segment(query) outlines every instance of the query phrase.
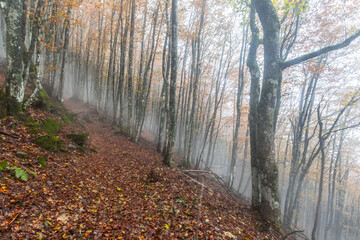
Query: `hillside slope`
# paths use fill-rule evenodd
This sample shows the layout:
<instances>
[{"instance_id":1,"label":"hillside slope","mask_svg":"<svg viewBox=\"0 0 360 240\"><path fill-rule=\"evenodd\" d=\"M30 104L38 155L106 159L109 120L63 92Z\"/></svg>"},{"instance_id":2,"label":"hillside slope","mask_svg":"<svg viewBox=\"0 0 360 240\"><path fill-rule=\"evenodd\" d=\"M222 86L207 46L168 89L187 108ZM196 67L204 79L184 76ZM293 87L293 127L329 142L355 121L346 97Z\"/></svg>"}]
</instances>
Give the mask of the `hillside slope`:
<instances>
[{"instance_id":1,"label":"hillside slope","mask_svg":"<svg viewBox=\"0 0 360 240\"><path fill-rule=\"evenodd\" d=\"M38 124L49 118L61 120L59 116L31 109L27 113L32 119L23 122L10 117L0 120L0 136L1 150L0 163L7 161L7 167L0 172L0 239L120 239L280 239L279 235L262 223L246 202L230 197L222 187L200 172L188 172L164 166L161 161L162 157L147 144L134 144L122 136L116 134L110 125L100 121L101 117L90 108L75 102L67 102L67 107L78 115L79 120L70 125L63 123L60 132L52 135L63 141L62 150L54 153L43 149L33 143L35 138L49 134ZM89 132L85 151L66 137L69 133ZM15 177L15 166L27 173L28 180L25 181ZM271 232L260 232L261 228Z\"/></svg>"}]
</instances>

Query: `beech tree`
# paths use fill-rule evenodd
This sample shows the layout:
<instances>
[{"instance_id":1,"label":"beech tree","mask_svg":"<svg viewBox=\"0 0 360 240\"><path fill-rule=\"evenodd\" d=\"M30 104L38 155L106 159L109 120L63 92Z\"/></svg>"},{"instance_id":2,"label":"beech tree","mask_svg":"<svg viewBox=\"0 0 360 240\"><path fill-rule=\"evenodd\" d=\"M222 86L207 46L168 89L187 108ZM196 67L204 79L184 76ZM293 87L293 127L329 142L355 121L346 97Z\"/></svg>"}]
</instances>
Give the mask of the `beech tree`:
<instances>
[{"instance_id":1,"label":"beech tree","mask_svg":"<svg viewBox=\"0 0 360 240\"><path fill-rule=\"evenodd\" d=\"M171 21L171 64L170 87L169 102L168 125L168 134L167 141L168 139L167 148L165 153L164 162L165 164L170 165L173 157L173 151L176 133L176 87L178 60L177 50L178 46L177 40L178 34L178 25L177 12L178 0L172 0Z\"/></svg>"},{"instance_id":2,"label":"beech tree","mask_svg":"<svg viewBox=\"0 0 360 240\"><path fill-rule=\"evenodd\" d=\"M0 3L0 7L6 23L6 49L7 67L6 84L7 110L9 114L15 114L22 111L22 108L26 108L34 98L41 86L38 74L35 74L38 79L34 79L36 88L33 93L25 103L23 103L25 94L25 90L30 76L30 68L33 67L37 70L36 66L39 67L39 60L40 44L39 37L42 20L43 1L30 1L26 4L24 0L8 1L2 0ZM30 34L27 35L27 18L30 20L29 29ZM28 39L30 43L28 47L26 45L24 40ZM35 54L36 57L35 64L32 58Z\"/></svg>"},{"instance_id":3,"label":"beech tree","mask_svg":"<svg viewBox=\"0 0 360 240\"><path fill-rule=\"evenodd\" d=\"M281 91L282 75L282 71L287 68L331 51L346 47L353 41L360 36L359 30L354 34L340 43L328 46L315 51L287 61L282 61L280 54L280 29L281 25L276 8L271 0L252 0L250 17L252 37L248 59L248 64L251 74L251 93L250 114L249 118L250 124L251 148L252 176L252 205L256 209L266 218L279 227L281 223L280 203L278 185L278 171L275 160L274 143L278 109L280 105L281 94L277 94ZM260 81L261 73L257 63L256 57L258 47L262 41L264 45L264 68L262 76L262 84ZM256 25L255 16L255 12L259 17L263 32L263 41L260 40L260 32Z\"/></svg>"},{"instance_id":4,"label":"beech tree","mask_svg":"<svg viewBox=\"0 0 360 240\"><path fill-rule=\"evenodd\" d=\"M24 9L25 5L23 0L18 0L14 1L1 1L1 9L5 18L6 26L6 48L7 64L6 87L6 95L9 101L7 108L10 114L15 113L21 111L21 104L24 98L25 88L25 81L23 78L23 71L24 65L23 60L25 52L25 47L24 43L25 39L25 27L24 23L26 15Z\"/></svg>"},{"instance_id":5,"label":"beech tree","mask_svg":"<svg viewBox=\"0 0 360 240\"><path fill-rule=\"evenodd\" d=\"M329 51L344 47L357 37L357 32L341 43L329 46L297 58L298 53L313 48L314 44L301 45L306 39L308 32L314 28L305 14L293 5L304 1L275 1L255 0L251 1L251 12L241 8L241 17L229 14L228 1L202 0L175 2L179 5L179 40L174 44L172 2L168 0L131 0L97 1L86 0L78 7L72 4L77 1L45 1L44 36L44 82L48 82L56 98L62 81L65 86L64 93L69 90L79 99L95 105L104 118L110 118L115 128L135 141L143 137L158 141L158 151L164 154L164 163L170 164L173 152L184 158L183 163L186 167L212 171L224 179L224 184L249 198L250 180L253 184L253 206L277 225L280 221L280 199L279 190L283 190L284 224L302 226L310 233L313 224L305 219L316 219L316 199L319 195L319 186L328 181L331 186L328 194L323 190L331 200L327 206L332 213L325 219L329 229L334 226L344 232L337 224L338 219L349 222L348 209L357 205L357 196L353 195L354 205L341 188L346 185L346 174L338 172L340 168L348 168L347 164L342 164L334 158L329 174L321 179L321 151L315 156L310 155L311 149L319 149L315 140L320 126L314 122L314 112L311 107L318 101L315 90L317 78L304 82L297 80L299 69L292 69L286 72L291 78L284 77L284 87L292 81L296 88L291 94L295 99L284 102L282 108L302 104L290 116L279 109L283 91L282 72L291 66ZM324 218L319 214L315 234L317 238L323 234ZM277 163L283 161L283 165L281 189L278 185ZM251 147L252 180L247 159L249 140ZM322 115L323 131L327 130L331 122ZM303 89L303 101L297 102L298 90ZM315 34L312 43L316 43L325 33ZM316 5L309 14L322 15ZM247 95L249 89L249 72L251 79L251 99ZM249 121L244 120L249 110L249 100L251 105ZM325 151L325 157L334 152L339 148ZM252 34L252 42L247 41L249 28ZM34 53L42 50L37 42ZM301 212L303 206L311 210L305 213ZM337 32L331 32L333 44ZM177 54L177 61L173 64L174 58L174 48ZM306 137L307 128L313 137ZM288 198L284 194L289 184ZM325 30L335 31L333 25ZM23 59L31 56L25 51ZM39 61L32 57L35 66ZM282 139L275 138L276 131ZM232 0L243 4L247 1ZM325 172L329 163L325 161ZM40 0L30 1L33 5ZM282 117L278 122L279 111ZM353 215L357 214L355 210L351 210ZM35 29L31 26L27 31ZM303 194L311 194L312 198ZM66 64L66 54L69 58Z\"/></svg>"}]
</instances>

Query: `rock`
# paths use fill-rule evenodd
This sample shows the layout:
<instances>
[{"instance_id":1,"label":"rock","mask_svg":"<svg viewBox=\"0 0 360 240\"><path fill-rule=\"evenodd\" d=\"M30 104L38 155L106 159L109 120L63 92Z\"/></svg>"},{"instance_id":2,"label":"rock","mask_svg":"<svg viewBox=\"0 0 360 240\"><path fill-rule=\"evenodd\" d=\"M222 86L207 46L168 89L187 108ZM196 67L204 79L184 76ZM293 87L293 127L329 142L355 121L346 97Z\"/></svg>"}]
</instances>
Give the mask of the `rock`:
<instances>
[{"instance_id":1,"label":"rock","mask_svg":"<svg viewBox=\"0 0 360 240\"><path fill-rule=\"evenodd\" d=\"M68 148L75 150L78 148L76 146L72 144L68 144Z\"/></svg>"},{"instance_id":2,"label":"rock","mask_svg":"<svg viewBox=\"0 0 360 240\"><path fill-rule=\"evenodd\" d=\"M53 152L66 151L65 148L65 142L59 139L55 136L47 136L49 135L45 136L39 137L32 141L34 142L34 143L43 148L46 150Z\"/></svg>"},{"instance_id":3,"label":"rock","mask_svg":"<svg viewBox=\"0 0 360 240\"><path fill-rule=\"evenodd\" d=\"M18 151L17 153L16 151L16 156L20 158L28 158L29 156L29 154L24 152Z\"/></svg>"},{"instance_id":4,"label":"rock","mask_svg":"<svg viewBox=\"0 0 360 240\"><path fill-rule=\"evenodd\" d=\"M68 138L74 142L76 144L81 147L85 147L84 146L89 137L89 134L87 133L81 133L83 132L76 134L68 134L67 137Z\"/></svg>"}]
</instances>

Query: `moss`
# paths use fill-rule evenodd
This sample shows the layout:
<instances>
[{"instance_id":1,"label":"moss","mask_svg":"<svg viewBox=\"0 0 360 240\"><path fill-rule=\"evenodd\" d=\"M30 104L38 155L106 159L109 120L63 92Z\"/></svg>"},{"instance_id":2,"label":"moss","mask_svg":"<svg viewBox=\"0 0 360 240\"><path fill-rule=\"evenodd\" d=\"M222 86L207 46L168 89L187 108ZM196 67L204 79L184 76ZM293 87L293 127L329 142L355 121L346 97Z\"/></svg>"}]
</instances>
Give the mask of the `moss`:
<instances>
[{"instance_id":1,"label":"moss","mask_svg":"<svg viewBox=\"0 0 360 240\"><path fill-rule=\"evenodd\" d=\"M44 88L41 88L38 93L38 97L37 98L32 105L34 107L41 109L43 111L47 111L49 110L51 106L51 102L50 98Z\"/></svg>"},{"instance_id":2,"label":"moss","mask_svg":"<svg viewBox=\"0 0 360 240\"><path fill-rule=\"evenodd\" d=\"M86 142L89 137L89 134L87 133L79 133L77 134L71 134L67 135L67 138L71 139L74 143L81 147L85 147L84 146Z\"/></svg>"},{"instance_id":3,"label":"moss","mask_svg":"<svg viewBox=\"0 0 360 240\"><path fill-rule=\"evenodd\" d=\"M0 92L0 116L1 118L6 116L7 114L6 107L7 109L6 104L6 99L5 94L1 89Z\"/></svg>"},{"instance_id":4,"label":"moss","mask_svg":"<svg viewBox=\"0 0 360 240\"><path fill-rule=\"evenodd\" d=\"M45 167L46 166L46 162L48 159L48 157L46 156L38 156L37 159L39 162L41 166Z\"/></svg>"},{"instance_id":5,"label":"moss","mask_svg":"<svg viewBox=\"0 0 360 240\"><path fill-rule=\"evenodd\" d=\"M77 148L80 152L84 152L85 154L86 150L84 147L80 146L77 147Z\"/></svg>"},{"instance_id":6,"label":"moss","mask_svg":"<svg viewBox=\"0 0 360 240\"><path fill-rule=\"evenodd\" d=\"M56 102L52 102L51 105L51 109L50 107L49 112L54 113L64 112L66 111L64 106L61 104Z\"/></svg>"},{"instance_id":7,"label":"moss","mask_svg":"<svg viewBox=\"0 0 360 240\"><path fill-rule=\"evenodd\" d=\"M72 126L72 123L69 119L65 114L62 114L61 117L62 121L67 125Z\"/></svg>"},{"instance_id":8,"label":"moss","mask_svg":"<svg viewBox=\"0 0 360 240\"><path fill-rule=\"evenodd\" d=\"M13 97L6 97L5 95L0 98L2 98L1 103L2 101L2 107L1 105L2 110L2 112L1 110L3 116L8 115L14 116L18 119L22 121L26 118L23 112L22 105L22 103L17 102L15 98Z\"/></svg>"},{"instance_id":9,"label":"moss","mask_svg":"<svg viewBox=\"0 0 360 240\"><path fill-rule=\"evenodd\" d=\"M55 119L47 118L42 123L41 128L45 130L48 134L55 134L59 133L62 127L62 123L59 121Z\"/></svg>"},{"instance_id":10,"label":"moss","mask_svg":"<svg viewBox=\"0 0 360 240\"><path fill-rule=\"evenodd\" d=\"M31 120L33 119L28 118L26 121L25 126L36 128L39 128L40 127L40 123L37 121Z\"/></svg>"},{"instance_id":11,"label":"moss","mask_svg":"<svg viewBox=\"0 0 360 240\"><path fill-rule=\"evenodd\" d=\"M74 121L76 119L77 115L75 113L71 113L67 112L66 115L70 121Z\"/></svg>"},{"instance_id":12,"label":"moss","mask_svg":"<svg viewBox=\"0 0 360 240\"><path fill-rule=\"evenodd\" d=\"M31 119L28 116L24 124L24 125L28 127L32 127L27 132L31 134L37 134L41 132L40 127L40 123L37 121L35 121Z\"/></svg>"},{"instance_id":13,"label":"moss","mask_svg":"<svg viewBox=\"0 0 360 240\"><path fill-rule=\"evenodd\" d=\"M40 129L36 128L32 129L31 129L27 131L29 134L38 134L42 131Z\"/></svg>"},{"instance_id":14,"label":"moss","mask_svg":"<svg viewBox=\"0 0 360 240\"><path fill-rule=\"evenodd\" d=\"M43 137L36 138L33 142L44 149L49 151L54 152L65 151L65 145L64 141L58 139L57 137L53 136L41 136Z\"/></svg>"},{"instance_id":15,"label":"moss","mask_svg":"<svg viewBox=\"0 0 360 240\"><path fill-rule=\"evenodd\" d=\"M37 108L41 109L42 111L46 111L52 113L62 113L66 112L66 110L64 106L60 103L56 102L55 100L51 99L44 88L43 88L39 90L38 96L36 100L32 105Z\"/></svg>"}]
</instances>

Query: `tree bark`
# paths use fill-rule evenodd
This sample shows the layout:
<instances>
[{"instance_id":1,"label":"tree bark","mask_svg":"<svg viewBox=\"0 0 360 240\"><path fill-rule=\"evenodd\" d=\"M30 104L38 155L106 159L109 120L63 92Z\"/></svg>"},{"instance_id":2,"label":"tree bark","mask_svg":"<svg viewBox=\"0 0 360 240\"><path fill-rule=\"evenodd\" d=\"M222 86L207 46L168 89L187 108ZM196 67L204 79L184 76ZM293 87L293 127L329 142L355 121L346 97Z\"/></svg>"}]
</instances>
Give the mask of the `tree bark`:
<instances>
[{"instance_id":1,"label":"tree bark","mask_svg":"<svg viewBox=\"0 0 360 240\"><path fill-rule=\"evenodd\" d=\"M67 56L67 52L69 43L70 33L70 25L71 17L72 5L69 4L66 15L66 18L64 24L65 31L64 40L64 45L62 49L62 56L60 73L59 84L59 88L57 97L59 101L63 102L63 95L65 76L65 68Z\"/></svg>"},{"instance_id":2,"label":"tree bark","mask_svg":"<svg viewBox=\"0 0 360 240\"><path fill-rule=\"evenodd\" d=\"M21 111L21 104L24 98L25 88L25 81L23 78L23 69L24 65L23 62L25 51L25 29L23 22L25 17L25 13L23 11L24 5L24 1L20 0L15 0L13 1L6 1L3 6L4 15L6 24L6 45L7 67L7 73L5 81L7 102L7 112L10 114L16 114Z\"/></svg>"},{"instance_id":3,"label":"tree bark","mask_svg":"<svg viewBox=\"0 0 360 240\"><path fill-rule=\"evenodd\" d=\"M133 138L133 121L132 117L133 107L133 78L132 80L133 72L133 62L134 48L135 18L135 8L136 10L135 0L132 0L131 7L131 13L130 34L129 52L128 73L128 134L131 139Z\"/></svg>"},{"instance_id":4,"label":"tree bark","mask_svg":"<svg viewBox=\"0 0 360 240\"><path fill-rule=\"evenodd\" d=\"M231 187L233 186L233 182L235 175L235 170L234 168L236 163L238 152L238 138L240 125L241 115L241 111L242 101L245 84L245 75L244 77L245 70L245 66L247 46L248 25L244 25L243 27L242 42L240 54L239 75L237 83L237 87L236 108L236 119L234 132L233 139L233 143L232 150L230 171L229 186ZM241 180L240 183L241 185Z\"/></svg>"},{"instance_id":5,"label":"tree bark","mask_svg":"<svg viewBox=\"0 0 360 240\"><path fill-rule=\"evenodd\" d=\"M178 41L178 25L177 12L178 0L172 0L171 23L171 67L169 103L169 110L168 119L169 123L168 128L168 140L167 149L166 153L164 157L164 162L166 165L170 165L173 157L173 150L175 141L176 131L176 87L178 60L177 50L178 44L177 39Z\"/></svg>"}]
</instances>

